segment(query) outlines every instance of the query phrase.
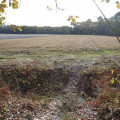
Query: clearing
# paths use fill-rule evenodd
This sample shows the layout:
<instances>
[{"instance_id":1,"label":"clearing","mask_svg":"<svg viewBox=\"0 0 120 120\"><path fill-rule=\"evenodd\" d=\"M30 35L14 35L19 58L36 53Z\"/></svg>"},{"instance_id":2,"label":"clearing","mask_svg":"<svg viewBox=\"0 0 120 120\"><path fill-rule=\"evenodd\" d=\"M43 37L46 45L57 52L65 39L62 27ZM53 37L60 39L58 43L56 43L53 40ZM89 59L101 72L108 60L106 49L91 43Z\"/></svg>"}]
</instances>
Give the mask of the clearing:
<instances>
[{"instance_id":1,"label":"clearing","mask_svg":"<svg viewBox=\"0 0 120 120\"><path fill-rule=\"evenodd\" d=\"M101 91L101 85L103 90L107 89L105 82L111 80L113 76L114 70L116 73L114 74L118 75L119 71L116 67L120 62L120 46L118 42L115 37L101 36L79 35L54 35L52 36L47 36L34 38L10 39L0 40L0 88L0 94L1 92L0 100L1 100L0 104L1 108L0 117L5 119L9 118L11 120L17 119L38 120L98 120L103 120L105 115L105 119L111 119L114 117L119 117L119 114L115 114L120 112L120 111L116 112L116 109L111 115L111 111L106 108L105 114L102 112L104 108L99 109L92 107L90 103L95 99L100 102L95 104L96 106L103 103L97 99L97 97ZM114 92L118 93L117 98L119 95L119 84L117 84ZM92 87L95 81L95 91ZM10 87L10 91L6 85L7 83ZM111 74L111 68L114 69ZM109 92L114 93L110 91L112 89L109 89ZM118 105L120 103L115 103ZM110 81L109 83L111 88ZM106 97L109 98L109 96Z\"/></svg>"},{"instance_id":2,"label":"clearing","mask_svg":"<svg viewBox=\"0 0 120 120\"><path fill-rule=\"evenodd\" d=\"M102 36L74 35L54 35L52 36L48 36L36 38L13 39L0 40L0 61L3 62L7 62L14 61L16 62L27 61L27 62L35 60L40 61L43 63L53 64L54 62L57 63L59 63L57 62L69 64L72 62L76 63L79 62L88 60L91 61L98 60L99 56L101 59L101 56L98 51L101 50L101 54L102 53L112 56L117 56L118 58L120 47L120 46L118 42L115 37Z\"/></svg>"}]
</instances>

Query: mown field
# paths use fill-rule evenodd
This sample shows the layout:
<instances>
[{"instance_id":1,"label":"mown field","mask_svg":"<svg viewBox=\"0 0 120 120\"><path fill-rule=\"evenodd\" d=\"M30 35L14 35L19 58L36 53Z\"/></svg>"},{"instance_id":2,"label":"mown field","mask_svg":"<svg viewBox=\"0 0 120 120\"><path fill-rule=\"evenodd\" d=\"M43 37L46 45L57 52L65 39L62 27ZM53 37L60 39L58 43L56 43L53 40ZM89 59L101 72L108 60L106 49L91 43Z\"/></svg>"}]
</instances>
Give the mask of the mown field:
<instances>
[{"instance_id":1,"label":"mown field","mask_svg":"<svg viewBox=\"0 0 120 120\"><path fill-rule=\"evenodd\" d=\"M85 36L77 35L53 35L55 36L50 36L35 38L14 39L2 40L0 40L0 60L1 62L14 61L28 61L39 60L44 62L48 62L51 64L54 62L66 62L68 63L73 61L76 60L76 62L80 60L92 59L95 58L97 59L99 56L99 52L95 52L101 50L103 51L101 52L107 54L112 55L118 55L120 46L118 42L115 37L101 36L91 36L83 35Z\"/></svg>"},{"instance_id":2,"label":"mown field","mask_svg":"<svg viewBox=\"0 0 120 120\"><path fill-rule=\"evenodd\" d=\"M14 120L42 120L106 120L111 120L109 119L119 120L120 116L120 50L120 46L118 42L115 37L102 36L74 35L54 35L52 36L47 36L34 38L10 39L0 40L0 120L5 120L9 119Z\"/></svg>"},{"instance_id":3,"label":"mown field","mask_svg":"<svg viewBox=\"0 0 120 120\"><path fill-rule=\"evenodd\" d=\"M118 42L115 37L101 36L91 36L83 35L85 36L77 35L53 35L55 36L51 36L36 38L32 38L16 39L0 40L0 51L1 53L8 52L13 52L11 51L18 52L27 51L27 49L34 50L32 49L39 50L54 50L58 51L60 50L65 51L74 50L87 49L91 49L95 50L95 47L105 49L111 49L116 48L114 49L120 48Z\"/></svg>"}]
</instances>

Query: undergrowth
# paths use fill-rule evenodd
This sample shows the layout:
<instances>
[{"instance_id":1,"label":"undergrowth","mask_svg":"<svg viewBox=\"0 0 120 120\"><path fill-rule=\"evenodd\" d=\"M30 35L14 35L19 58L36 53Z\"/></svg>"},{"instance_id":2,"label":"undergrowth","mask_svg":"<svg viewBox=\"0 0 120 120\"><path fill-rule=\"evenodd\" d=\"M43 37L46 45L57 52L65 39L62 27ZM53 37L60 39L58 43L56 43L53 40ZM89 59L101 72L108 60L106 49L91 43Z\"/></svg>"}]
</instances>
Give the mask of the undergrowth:
<instances>
[{"instance_id":1,"label":"undergrowth","mask_svg":"<svg viewBox=\"0 0 120 120\"><path fill-rule=\"evenodd\" d=\"M81 95L85 97L87 96L90 99L88 100L93 100L89 102L94 108L99 108L98 112L99 116L99 119L106 119L104 120L113 119L118 120L120 117L120 69L118 68L110 68L108 69L98 69L100 70L93 69L89 69L83 72L82 71L81 77L82 81L80 80L78 84L78 90L81 94ZM93 99L94 97L94 101Z\"/></svg>"},{"instance_id":2,"label":"undergrowth","mask_svg":"<svg viewBox=\"0 0 120 120\"><path fill-rule=\"evenodd\" d=\"M51 91L58 91L68 82L69 78L69 72L62 68L54 67L56 68L45 68L34 65L19 66L17 65L10 65L8 66L1 66L0 71L2 81L9 85L10 89L15 89L23 93L27 93L29 91L34 91L36 93L43 95Z\"/></svg>"},{"instance_id":3,"label":"undergrowth","mask_svg":"<svg viewBox=\"0 0 120 120\"><path fill-rule=\"evenodd\" d=\"M63 67L57 67L57 66L52 68L48 67L47 68L38 66L39 65L33 64L29 65L21 66L15 64L13 65L1 65L0 68L0 120L5 120L11 117L11 116L15 116L19 119L24 118L31 118L35 115L34 111L37 110L41 106L43 110L49 108L48 103L49 103L53 100L54 96L59 94L59 93L67 84L69 80L70 75L70 71L67 68ZM76 105L73 104L76 102L77 98L78 97L82 96L86 98L86 102L85 104L97 109L97 115L99 116L99 120L107 120L112 119L119 120L120 116L120 70L118 67L103 69L90 68L82 72L77 86L78 90L78 92L76 98L74 98L66 99L59 108L61 112L62 118L60 119L75 119L74 115L68 114L76 110ZM81 109L83 108L78 108ZM16 118L11 118L14 119Z\"/></svg>"},{"instance_id":4,"label":"undergrowth","mask_svg":"<svg viewBox=\"0 0 120 120\"><path fill-rule=\"evenodd\" d=\"M21 119L21 115L23 119L27 117L23 115L28 115L30 117L27 113L31 113L31 118L34 114L32 113L35 109L36 111L36 106L39 107L39 105L45 107L45 103L41 103L41 97L43 100L43 96L47 96L48 101L51 101L51 98L48 98L58 94L60 90L62 90L69 80L69 71L64 67L65 68L57 67L52 68L46 67L48 68L38 66L34 64L29 65L21 66L15 64L13 65L1 65L0 68L0 120L4 120L8 119L13 116L15 116L18 118L16 119ZM39 104L38 106L37 104L38 102ZM16 118L11 118L14 119Z\"/></svg>"}]
</instances>

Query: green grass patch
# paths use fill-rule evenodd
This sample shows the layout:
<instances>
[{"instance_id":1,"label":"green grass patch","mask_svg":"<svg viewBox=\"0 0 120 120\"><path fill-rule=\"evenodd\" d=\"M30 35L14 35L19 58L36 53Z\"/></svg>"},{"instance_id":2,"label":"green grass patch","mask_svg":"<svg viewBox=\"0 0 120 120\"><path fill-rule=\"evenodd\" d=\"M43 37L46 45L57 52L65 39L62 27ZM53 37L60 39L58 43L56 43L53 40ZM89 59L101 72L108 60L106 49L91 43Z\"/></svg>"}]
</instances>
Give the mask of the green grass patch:
<instances>
[{"instance_id":1,"label":"green grass patch","mask_svg":"<svg viewBox=\"0 0 120 120\"><path fill-rule=\"evenodd\" d=\"M35 50L30 52L31 51L29 51L31 54L26 53L28 52L13 54L14 53L5 54L1 54L0 57L0 62L2 62L6 61L6 63L10 61L8 60L15 62L24 62L37 60L46 63L53 65L56 60L59 64L59 62L65 64L63 63L68 64L69 64L73 61L78 61L85 60L86 62L95 59L99 59L101 58L101 54L105 55L106 57L107 55L112 57L112 55L115 59L115 57L119 57L120 55L120 50L118 49L103 49L100 51L96 51L88 49L84 49L82 50L73 50L67 51L59 50L61 51L57 50L46 50L38 51L40 50L36 51Z\"/></svg>"}]
</instances>

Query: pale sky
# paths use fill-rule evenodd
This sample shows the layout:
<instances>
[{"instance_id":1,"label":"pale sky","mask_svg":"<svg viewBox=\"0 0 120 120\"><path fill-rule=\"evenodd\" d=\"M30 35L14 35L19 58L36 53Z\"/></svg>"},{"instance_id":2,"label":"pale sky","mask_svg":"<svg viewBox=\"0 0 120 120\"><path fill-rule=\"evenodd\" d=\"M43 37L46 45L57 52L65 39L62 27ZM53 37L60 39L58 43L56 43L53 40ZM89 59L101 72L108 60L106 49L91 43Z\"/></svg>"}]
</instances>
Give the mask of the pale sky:
<instances>
[{"instance_id":1,"label":"pale sky","mask_svg":"<svg viewBox=\"0 0 120 120\"><path fill-rule=\"evenodd\" d=\"M14 10L11 8L7 8L6 11L6 24L26 25L31 26L61 26L70 25L70 22L66 19L71 15L79 16L79 19L77 19L77 22L83 21L88 19L97 20L97 17L101 16L101 13L100 13L95 5L92 0L58 0L58 4L61 9L66 9L63 11L57 11L56 13L55 1L53 0L21 0L21 3L19 9L15 10ZM120 11L120 9L117 9L116 7L115 0L110 0L113 2L107 3L101 3L101 0L96 0L98 4L107 17L111 17L112 16L116 13ZM49 6L53 9L49 11L46 7L46 6Z\"/></svg>"}]
</instances>

